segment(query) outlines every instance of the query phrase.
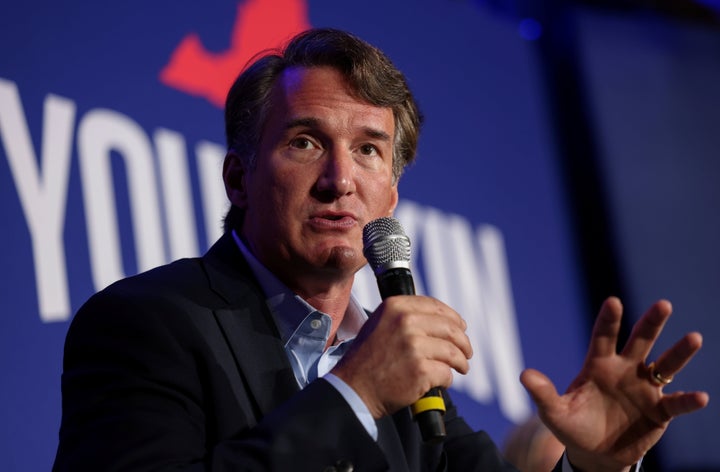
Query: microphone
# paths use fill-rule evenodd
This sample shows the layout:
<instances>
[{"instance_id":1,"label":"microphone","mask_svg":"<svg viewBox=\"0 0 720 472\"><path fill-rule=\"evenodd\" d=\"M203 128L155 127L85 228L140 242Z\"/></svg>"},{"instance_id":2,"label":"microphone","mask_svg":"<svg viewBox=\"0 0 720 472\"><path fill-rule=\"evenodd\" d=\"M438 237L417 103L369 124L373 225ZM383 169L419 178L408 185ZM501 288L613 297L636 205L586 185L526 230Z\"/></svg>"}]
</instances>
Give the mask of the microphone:
<instances>
[{"instance_id":1,"label":"microphone","mask_svg":"<svg viewBox=\"0 0 720 472\"><path fill-rule=\"evenodd\" d=\"M395 218L381 217L368 223L363 229L363 252L375 274L382 299L395 295L415 295L415 287L409 266L410 258L410 241L399 222ZM445 410L445 405L439 388L433 388L410 407L414 419L418 424L423 441L431 443L441 442L446 436L446 432L443 417Z\"/></svg>"}]
</instances>

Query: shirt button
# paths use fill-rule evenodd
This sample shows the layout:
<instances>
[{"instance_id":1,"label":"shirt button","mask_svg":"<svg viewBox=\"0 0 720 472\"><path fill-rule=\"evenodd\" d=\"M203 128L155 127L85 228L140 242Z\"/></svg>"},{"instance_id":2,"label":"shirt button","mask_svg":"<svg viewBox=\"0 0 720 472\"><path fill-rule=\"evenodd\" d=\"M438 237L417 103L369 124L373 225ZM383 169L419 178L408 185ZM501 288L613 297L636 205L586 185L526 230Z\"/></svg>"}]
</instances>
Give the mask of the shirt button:
<instances>
[{"instance_id":1,"label":"shirt button","mask_svg":"<svg viewBox=\"0 0 720 472\"><path fill-rule=\"evenodd\" d=\"M321 327L322 323L319 319L313 319L312 321L311 319L310 325L313 329L317 329Z\"/></svg>"}]
</instances>

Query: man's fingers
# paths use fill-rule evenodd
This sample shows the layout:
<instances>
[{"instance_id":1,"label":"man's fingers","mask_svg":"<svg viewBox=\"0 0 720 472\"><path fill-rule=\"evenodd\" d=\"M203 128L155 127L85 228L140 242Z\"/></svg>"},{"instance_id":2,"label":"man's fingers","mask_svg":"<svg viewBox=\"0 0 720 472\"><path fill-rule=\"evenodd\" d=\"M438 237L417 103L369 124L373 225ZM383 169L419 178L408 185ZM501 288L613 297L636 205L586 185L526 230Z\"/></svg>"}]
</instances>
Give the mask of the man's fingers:
<instances>
[{"instance_id":1,"label":"man's fingers","mask_svg":"<svg viewBox=\"0 0 720 472\"><path fill-rule=\"evenodd\" d=\"M472 356L473 350L469 339L465 333L467 325L457 312L438 300L430 297L418 296L407 296L403 297L391 297L385 301L385 311L381 316L395 319L390 328L409 335L419 335L446 340L452 343L460 349L467 360Z\"/></svg>"},{"instance_id":2,"label":"man's fingers","mask_svg":"<svg viewBox=\"0 0 720 472\"><path fill-rule=\"evenodd\" d=\"M705 392L691 392L687 393L681 392L665 395L660 402L661 413L663 421L668 421L674 417L685 414L704 408L709 403L709 395Z\"/></svg>"},{"instance_id":3,"label":"man's fingers","mask_svg":"<svg viewBox=\"0 0 720 472\"><path fill-rule=\"evenodd\" d=\"M593 330L588 351L588 357L603 357L616 354L616 348L623 308L619 299L615 297L609 297L603 304L596 320Z\"/></svg>"},{"instance_id":4,"label":"man's fingers","mask_svg":"<svg viewBox=\"0 0 720 472\"><path fill-rule=\"evenodd\" d=\"M473 349L469 338L463 329L456 324L444 322L430 315L422 320L428 324L421 326L423 333L431 339L436 339L448 342L461 351L464 358L468 359L472 357Z\"/></svg>"},{"instance_id":5,"label":"man's fingers","mask_svg":"<svg viewBox=\"0 0 720 472\"><path fill-rule=\"evenodd\" d=\"M654 371L658 373L663 377L670 378L679 372L691 359L699 350L702 345L702 337L700 333L694 332L686 335L670 348L659 356L654 362Z\"/></svg>"},{"instance_id":6,"label":"man's fingers","mask_svg":"<svg viewBox=\"0 0 720 472\"><path fill-rule=\"evenodd\" d=\"M627 343L622 352L623 356L643 361L646 359L663 328L672 311L672 307L669 301L661 300L651 306L643 316L638 321L633 328Z\"/></svg>"},{"instance_id":7,"label":"man's fingers","mask_svg":"<svg viewBox=\"0 0 720 472\"><path fill-rule=\"evenodd\" d=\"M437 326L436 329L432 330L428 333L429 336L443 340L451 343L454 347L460 351L464 360L470 359L474 353L469 338L464 331L457 328L458 327Z\"/></svg>"},{"instance_id":8,"label":"man's fingers","mask_svg":"<svg viewBox=\"0 0 720 472\"><path fill-rule=\"evenodd\" d=\"M385 299L381 305L384 312L400 315L416 314L421 315L427 315L436 322L446 323L450 323L456 326L463 331L467 328L467 324L463 318L454 310L443 302L431 297L418 295L416 296L395 296Z\"/></svg>"},{"instance_id":9,"label":"man's fingers","mask_svg":"<svg viewBox=\"0 0 720 472\"><path fill-rule=\"evenodd\" d=\"M433 344L436 348L434 355L434 359L443 362L462 374L468 373L469 369L468 356L454 344L443 340L438 340Z\"/></svg>"},{"instance_id":10,"label":"man's fingers","mask_svg":"<svg viewBox=\"0 0 720 472\"><path fill-rule=\"evenodd\" d=\"M536 405L539 413L541 417L548 417L552 409L557 407L559 398L556 388L549 378L540 372L534 369L525 369L521 374L520 381L531 397Z\"/></svg>"},{"instance_id":11,"label":"man's fingers","mask_svg":"<svg viewBox=\"0 0 720 472\"><path fill-rule=\"evenodd\" d=\"M406 360L418 365L420 369L419 376L421 373L423 364L427 362L433 363L438 363L455 370L465 375L469 370L469 364L467 355L453 342L448 340L432 337L414 336L407 339L398 355L402 356Z\"/></svg>"}]
</instances>

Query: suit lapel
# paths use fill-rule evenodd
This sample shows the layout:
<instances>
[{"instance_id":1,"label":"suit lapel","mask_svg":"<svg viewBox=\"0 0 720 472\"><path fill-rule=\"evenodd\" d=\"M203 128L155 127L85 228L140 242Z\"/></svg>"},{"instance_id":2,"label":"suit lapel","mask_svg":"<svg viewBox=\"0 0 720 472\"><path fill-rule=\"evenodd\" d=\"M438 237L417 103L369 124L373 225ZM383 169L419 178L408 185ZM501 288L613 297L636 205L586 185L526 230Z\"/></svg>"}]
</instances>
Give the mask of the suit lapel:
<instances>
[{"instance_id":1,"label":"suit lapel","mask_svg":"<svg viewBox=\"0 0 720 472\"><path fill-rule=\"evenodd\" d=\"M376 424L378 428L378 445L382 450L387 461L391 472L408 472L408 464L405 456L403 453L403 446L401 442L398 430L393 417L387 416L376 420Z\"/></svg>"},{"instance_id":2,"label":"suit lapel","mask_svg":"<svg viewBox=\"0 0 720 472\"><path fill-rule=\"evenodd\" d=\"M205 267L212 289L228 302L228 306L213 310L216 319L229 345L241 374L253 396L256 420L264 416L299 390L296 380L279 337L277 329L267 306L261 289L235 243L231 234L227 233L210 249L203 259Z\"/></svg>"}]
</instances>

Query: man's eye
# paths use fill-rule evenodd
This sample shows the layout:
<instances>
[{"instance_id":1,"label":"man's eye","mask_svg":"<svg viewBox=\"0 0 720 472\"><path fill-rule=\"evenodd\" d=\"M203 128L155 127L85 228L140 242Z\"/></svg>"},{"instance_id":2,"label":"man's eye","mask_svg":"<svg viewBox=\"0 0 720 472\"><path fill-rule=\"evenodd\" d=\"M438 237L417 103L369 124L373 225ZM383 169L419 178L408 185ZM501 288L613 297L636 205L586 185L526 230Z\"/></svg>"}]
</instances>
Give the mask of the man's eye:
<instances>
[{"instance_id":1,"label":"man's eye","mask_svg":"<svg viewBox=\"0 0 720 472\"><path fill-rule=\"evenodd\" d=\"M378 153L377 148L373 145L369 144L365 144L360 147L360 152L364 155L374 155Z\"/></svg>"},{"instance_id":2,"label":"man's eye","mask_svg":"<svg viewBox=\"0 0 720 472\"><path fill-rule=\"evenodd\" d=\"M292 147L300 149L309 149L313 147L312 143L309 139L300 137L301 138L296 138L291 141L290 144Z\"/></svg>"}]
</instances>

